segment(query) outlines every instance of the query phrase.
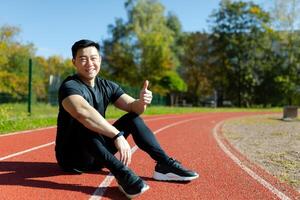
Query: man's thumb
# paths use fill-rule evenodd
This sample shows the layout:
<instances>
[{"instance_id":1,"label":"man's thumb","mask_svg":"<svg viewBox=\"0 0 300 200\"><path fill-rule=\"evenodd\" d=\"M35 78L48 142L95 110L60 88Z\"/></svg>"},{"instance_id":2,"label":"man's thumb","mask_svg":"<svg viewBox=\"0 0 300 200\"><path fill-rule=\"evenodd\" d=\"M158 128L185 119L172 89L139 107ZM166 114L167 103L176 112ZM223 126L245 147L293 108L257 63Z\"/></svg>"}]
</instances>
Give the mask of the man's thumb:
<instances>
[{"instance_id":1,"label":"man's thumb","mask_svg":"<svg viewBox=\"0 0 300 200\"><path fill-rule=\"evenodd\" d=\"M149 85L149 81L147 79L144 83L143 88L143 90L147 90Z\"/></svg>"}]
</instances>

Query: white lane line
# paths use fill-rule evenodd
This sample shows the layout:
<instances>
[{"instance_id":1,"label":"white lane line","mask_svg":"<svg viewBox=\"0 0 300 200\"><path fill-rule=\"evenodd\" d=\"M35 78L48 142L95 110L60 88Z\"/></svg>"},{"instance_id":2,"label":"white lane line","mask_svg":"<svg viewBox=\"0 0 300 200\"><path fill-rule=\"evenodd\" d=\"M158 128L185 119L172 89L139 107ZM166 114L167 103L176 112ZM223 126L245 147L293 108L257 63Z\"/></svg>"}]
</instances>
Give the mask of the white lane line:
<instances>
[{"instance_id":1,"label":"white lane line","mask_svg":"<svg viewBox=\"0 0 300 200\"><path fill-rule=\"evenodd\" d=\"M109 173L105 178L100 184L93 194L90 198L89 200L100 200L104 194L107 188L111 183L114 179L114 177L112 173ZM204 117L196 117L198 118L193 118L185 120L184 120L167 125L155 131L154 130L154 134L156 134L162 131L171 127L173 127L190 121L197 120L202 118ZM131 149L132 154L135 153L138 148L136 145Z\"/></svg>"},{"instance_id":2,"label":"white lane line","mask_svg":"<svg viewBox=\"0 0 300 200\"><path fill-rule=\"evenodd\" d=\"M35 129L27 130L15 132L3 134L0 134L0 138L3 137L11 136L20 134L24 134L31 133L44 130L53 129L57 127L58 126L51 126L49 127L39 128ZM145 119L144 121L148 122L153 121L155 121L165 119L171 119L180 118L183 116L181 115L176 115L178 116L174 115L176 116L162 116L164 117L160 116L152 117L150 115L150 119ZM109 121L111 121L110 119Z\"/></svg>"},{"instance_id":3,"label":"white lane line","mask_svg":"<svg viewBox=\"0 0 300 200\"><path fill-rule=\"evenodd\" d=\"M159 120L170 119L182 118L185 116L181 115L177 115L173 116L166 116L160 117L162 116L157 116L156 118L144 119L145 122L155 121Z\"/></svg>"},{"instance_id":4,"label":"white lane line","mask_svg":"<svg viewBox=\"0 0 300 200\"><path fill-rule=\"evenodd\" d=\"M40 149L44 147L46 147L55 143L53 140L52 142L38 146L22 151L12 154L2 157L0 157L0 161L2 161L16 156L20 155ZM45 130L55 128L57 127L55 126L51 127L49 127L37 129L31 130L22 131L9 134L1 135L0 136L0 137L9 136L20 134L24 134L33 132L41 130ZM164 119L171 119L181 117L183 117L179 115L179 116L161 117L153 118L144 120L146 121L144 122L154 121Z\"/></svg>"},{"instance_id":5,"label":"white lane line","mask_svg":"<svg viewBox=\"0 0 300 200\"><path fill-rule=\"evenodd\" d=\"M3 134L0 135L0 138L3 137L11 136L21 134L31 133L43 130L53 129L57 127L55 126L49 126L51 127L40 128L29 130L15 132L11 133Z\"/></svg>"},{"instance_id":6,"label":"white lane line","mask_svg":"<svg viewBox=\"0 0 300 200\"><path fill-rule=\"evenodd\" d=\"M101 199L101 197L105 192L107 188L114 179L114 176L110 173L111 174L107 175L105 179L98 187L91 198L92 199ZM54 144L56 143L53 140L52 142L34 147L29 149L12 154L2 157L0 157L0 161L1 161L17 156L34 151ZM194 118L177 122L170 124L159 129L154 132L154 134L158 133L164 130L173 126L179 125L179 124L198 119L205 117L203 115L202 117ZM177 115L179 116L161 117L153 118L144 120L145 122L167 119L179 118L183 116L181 115ZM27 131L23 131L10 134L6 134L8 135L7 136L26 133L30 133L31 131L29 130ZM36 129L32 131L49 129L56 128L54 127L48 127L46 128ZM131 149L131 150L133 154L138 148L139 147L135 146ZM6 135L2 135L5 136L6 136Z\"/></svg>"},{"instance_id":7,"label":"white lane line","mask_svg":"<svg viewBox=\"0 0 300 200\"><path fill-rule=\"evenodd\" d=\"M220 127L224 122L225 121L221 121L214 127L213 131L213 135L217 142L219 146L227 155L229 157L242 169L247 173L254 179L257 181L267 189L273 193L275 195L282 200L289 200L291 199L282 192L277 189L276 188L261 177L258 175L253 171L242 163L222 142L217 133Z\"/></svg>"},{"instance_id":8,"label":"white lane line","mask_svg":"<svg viewBox=\"0 0 300 200\"><path fill-rule=\"evenodd\" d=\"M8 156L1 157L0 160L1 161L17 156L30 152L34 151L35 150L43 148L54 144L54 142L50 142L50 143L45 144L31 148L23 151L8 155Z\"/></svg>"}]
</instances>

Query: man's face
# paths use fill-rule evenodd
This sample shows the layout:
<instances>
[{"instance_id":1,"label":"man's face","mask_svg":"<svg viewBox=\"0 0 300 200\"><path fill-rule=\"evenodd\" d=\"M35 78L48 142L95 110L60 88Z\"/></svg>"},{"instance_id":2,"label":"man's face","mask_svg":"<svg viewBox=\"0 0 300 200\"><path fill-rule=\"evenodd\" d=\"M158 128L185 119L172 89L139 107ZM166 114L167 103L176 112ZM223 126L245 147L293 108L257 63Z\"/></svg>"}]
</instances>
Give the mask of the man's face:
<instances>
[{"instance_id":1,"label":"man's face","mask_svg":"<svg viewBox=\"0 0 300 200\"><path fill-rule=\"evenodd\" d=\"M91 80L95 78L99 72L100 70L101 58L96 47L91 46L89 47L83 48L78 50L77 53L76 58L72 60L74 62L73 63L77 69L77 73L83 78L87 80Z\"/></svg>"}]
</instances>

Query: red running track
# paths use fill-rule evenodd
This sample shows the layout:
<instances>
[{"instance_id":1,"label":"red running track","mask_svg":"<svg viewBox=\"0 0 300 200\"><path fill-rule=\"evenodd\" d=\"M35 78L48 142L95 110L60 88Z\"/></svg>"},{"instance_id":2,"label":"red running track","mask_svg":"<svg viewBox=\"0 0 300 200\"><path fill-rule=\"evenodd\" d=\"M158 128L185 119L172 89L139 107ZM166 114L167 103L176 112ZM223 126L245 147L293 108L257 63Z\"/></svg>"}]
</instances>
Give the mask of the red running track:
<instances>
[{"instance_id":1,"label":"red running track","mask_svg":"<svg viewBox=\"0 0 300 200\"><path fill-rule=\"evenodd\" d=\"M200 178L189 183L159 182L151 178L155 164L148 155L136 148L130 137L129 141L134 151L132 163L130 167L150 185L150 190L135 199L155 200L184 199L300 199L300 194L287 185L282 183L259 167L252 163L235 149L222 137L221 130L222 122L226 119L248 115L254 113L204 113L200 114L170 115L146 117L143 118L156 135L161 144L167 153L183 163L183 165L200 173ZM49 199L57 200L80 199L127 199L118 189L116 182L107 170L79 175L70 174L62 172L56 164L54 153L54 143L56 127L36 130L7 135L0 137L0 199L10 200Z\"/></svg>"}]
</instances>

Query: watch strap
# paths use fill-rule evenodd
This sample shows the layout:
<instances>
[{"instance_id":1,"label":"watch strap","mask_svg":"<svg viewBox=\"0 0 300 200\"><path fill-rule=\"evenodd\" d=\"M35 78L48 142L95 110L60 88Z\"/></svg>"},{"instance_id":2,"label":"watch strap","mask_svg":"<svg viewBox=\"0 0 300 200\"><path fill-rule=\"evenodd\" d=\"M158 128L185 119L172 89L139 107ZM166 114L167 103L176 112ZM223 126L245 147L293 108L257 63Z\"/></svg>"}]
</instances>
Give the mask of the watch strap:
<instances>
[{"instance_id":1,"label":"watch strap","mask_svg":"<svg viewBox=\"0 0 300 200\"><path fill-rule=\"evenodd\" d=\"M111 139L114 141L119 137L124 135L124 133L125 132L121 131Z\"/></svg>"}]
</instances>

